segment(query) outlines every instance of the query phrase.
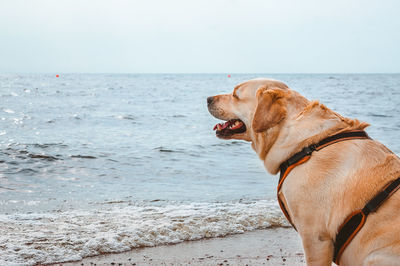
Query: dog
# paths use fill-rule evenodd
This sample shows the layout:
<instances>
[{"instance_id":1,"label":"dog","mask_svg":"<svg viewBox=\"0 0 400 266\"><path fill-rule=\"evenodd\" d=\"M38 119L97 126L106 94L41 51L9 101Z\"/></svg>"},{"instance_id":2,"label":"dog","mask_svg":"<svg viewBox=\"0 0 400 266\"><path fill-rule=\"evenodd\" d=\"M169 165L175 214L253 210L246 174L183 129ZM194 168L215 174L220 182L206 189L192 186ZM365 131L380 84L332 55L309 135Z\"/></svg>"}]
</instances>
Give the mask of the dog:
<instances>
[{"instance_id":1,"label":"dog","mask_svg":"<svg viewBox=\"0 0 400 266\"><path fill-rule=\"evenodd\" d=\"M285 206L293 224L301 237L307 265L331 265L333 260L335 238L342 225L350 214L360 209L390 182L400 177L400 159L382 144L369 138L342 141L328 146L313 153L309 160L293 168L283 184L278 196ZM236 139L248 141L263 162L266 170L272 174L278 174L282 163L306 147L334 135L344 132L363 131L369 124L355 119L345 118L317 101L310 101L280 81L269 79L253 79L237 85L232 93L213 96L207 98L208 111L215 117L226 122L215 125L216 136L222 139ZM364 225L346 247L340 257L340 265L400 265L400 192L391 195L377 210L369 215Z\"/></svg>"}]
</instances>

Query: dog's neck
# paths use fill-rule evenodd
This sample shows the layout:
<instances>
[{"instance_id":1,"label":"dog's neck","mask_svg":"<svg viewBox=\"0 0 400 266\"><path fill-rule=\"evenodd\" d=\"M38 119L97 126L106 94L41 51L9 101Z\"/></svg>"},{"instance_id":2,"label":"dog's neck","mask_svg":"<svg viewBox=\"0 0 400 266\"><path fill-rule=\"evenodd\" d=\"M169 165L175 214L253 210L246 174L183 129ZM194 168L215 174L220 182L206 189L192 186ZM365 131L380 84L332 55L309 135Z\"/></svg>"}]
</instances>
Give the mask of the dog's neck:
<instances>
[{"instance_id":1,"label":"dog's neck","mask_svg":"<svg viewBox=\"0 0 400 266\"><path fill-rule=\"evenodd\" d=\"M253 148L264 162L265 167L270 173L274 174L278 173L280 165L291 156L298 152L303 148L312 144L317 143L323 139L334 134L346 131L355 130L361 130L368 126L368 124L351 119L345 118L334 112L318 102L314 101L308 104L305 109L295 116L285 120L282 124L268 130L267 132L256 135L252 144Z\"/></svg>"}]
</instances>

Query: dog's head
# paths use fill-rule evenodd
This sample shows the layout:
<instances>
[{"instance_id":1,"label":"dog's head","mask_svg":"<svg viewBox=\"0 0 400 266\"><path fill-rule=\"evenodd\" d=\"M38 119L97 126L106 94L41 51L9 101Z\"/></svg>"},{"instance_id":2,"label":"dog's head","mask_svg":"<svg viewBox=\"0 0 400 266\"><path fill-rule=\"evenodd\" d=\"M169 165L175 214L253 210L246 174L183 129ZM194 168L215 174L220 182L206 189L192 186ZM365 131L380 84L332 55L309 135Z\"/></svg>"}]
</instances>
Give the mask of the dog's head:
<instances>
[{"instance_id":1,"label":"dog's head","mask_svg":"<svg viewBox=\"0 0 400 266\"><path fill-rule=\"evenodd\" d=\"M252 141L257 134L265 132L272 128L279 126L289 117L293 114L297 114L306 105L308 101L298 93L289 89L287 85L279 81L268 79L255 79L240 84L236 86L231 94L226 94L209 97L207 98L208 110L213 116L226 122L215 125L216 134L219 138L228 139L240 139L248 141Z\"/></svg>"}]
</instances>

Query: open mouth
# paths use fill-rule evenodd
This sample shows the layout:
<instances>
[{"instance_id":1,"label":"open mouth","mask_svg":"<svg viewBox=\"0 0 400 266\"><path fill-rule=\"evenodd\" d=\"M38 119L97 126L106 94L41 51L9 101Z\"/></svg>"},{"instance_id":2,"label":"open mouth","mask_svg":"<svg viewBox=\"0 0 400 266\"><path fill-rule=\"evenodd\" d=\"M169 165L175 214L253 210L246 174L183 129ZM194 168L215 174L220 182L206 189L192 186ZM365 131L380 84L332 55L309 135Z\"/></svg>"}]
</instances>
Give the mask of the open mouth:
<instances>
[{"instance_id":1,"label":"open mouth","mask_svg":"<svg viewBox=\"0 0 400 266\"><path fill-rule=\"evenodd\" d=\"M236 134L244 133L246 131L246 127L244 123L239 119L232 119L224 123L219 123L214 126L214 130L216 130L216 135L219 137L228 137L233 135Z\"/></svg>"}]
</instances>

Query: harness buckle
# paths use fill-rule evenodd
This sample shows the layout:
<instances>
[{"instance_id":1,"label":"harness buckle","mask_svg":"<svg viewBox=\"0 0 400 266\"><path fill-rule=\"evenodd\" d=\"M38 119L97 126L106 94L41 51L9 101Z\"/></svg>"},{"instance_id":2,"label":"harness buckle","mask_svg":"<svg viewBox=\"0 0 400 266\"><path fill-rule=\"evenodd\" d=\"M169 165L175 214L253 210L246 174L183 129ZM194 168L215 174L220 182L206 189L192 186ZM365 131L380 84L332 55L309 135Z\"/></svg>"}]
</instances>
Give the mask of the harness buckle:
<instances>
[{"instance_id":1,"label":"harness buckle","mask_svg":"<svg viewBox=\"0 0 400 266\"><path fill-rule=\"evenodd\" d=\"M317 147L315 144L313 144L309 146L304 148L303 150L306 155L311 155L313 151L315 151Z\"/></svg>"}]
</instances>

